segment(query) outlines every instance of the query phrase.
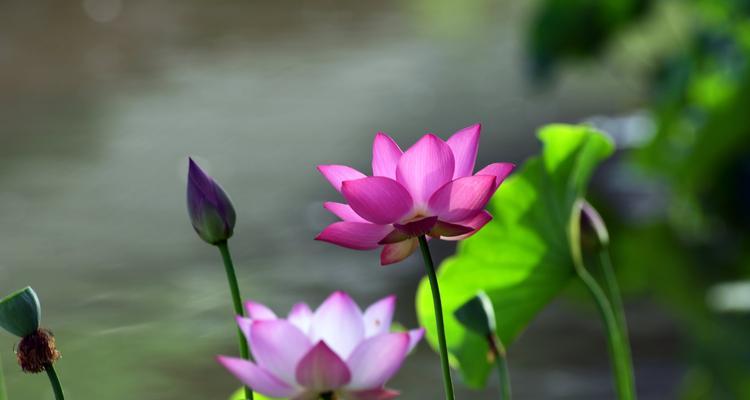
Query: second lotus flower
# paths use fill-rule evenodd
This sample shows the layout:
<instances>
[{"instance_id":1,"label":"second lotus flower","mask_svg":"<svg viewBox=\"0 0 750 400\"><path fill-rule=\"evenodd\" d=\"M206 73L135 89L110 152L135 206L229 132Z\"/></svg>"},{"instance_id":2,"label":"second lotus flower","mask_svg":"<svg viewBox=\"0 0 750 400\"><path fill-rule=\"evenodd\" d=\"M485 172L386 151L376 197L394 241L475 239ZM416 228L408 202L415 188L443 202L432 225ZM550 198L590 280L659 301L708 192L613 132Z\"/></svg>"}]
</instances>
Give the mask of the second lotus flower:
<instances>
[{"instance_id":1,"label":"second lotus flower","mask_svg":"<svg viewBox=\"0 0 750 400\"><path fill-rule=\"evenodd\" d=\"M271 310L259 303L249 302L245 305L250 318L238 317L238 323L253 348L255 362L229 357L219 356L219 361L242 382L263 395L300 400L336 399L345 400L385 400L397 397L398 393L385 388L384 384L396 373L407 354L417 344L424 334L423 328L407 332L391 333L390 328L395 306L395 296L389 296L375 303L362 312L355 302L344 292L335 292L314 312L305 304L301 303L294 306L286 319L278 318Z\"/></svg>"},{"instance_id":2,"label":"second lotus flower","mask_svg":"<svg viewBox=\"0 0 750 400\"><path fill-rule=\"evenodd\" d=\"M474 234L493 218L484 208L496 190L515 166L509 163L493 163L473 175L481 127L477 124L458 131L446 142L432 134L427 134L405 152L387 135L378 132L373 145L372 176L368 176L352 168L341 165L322 165L317 168L344 197L348 204L328 202L323 206L343 220L328 226L316 239L359 250L374 249L382 245L381 264L385 265L401 261L414 252L418 245L417 237L423 235L446 240L459 240Z\"/></svg>"}]
</instances>

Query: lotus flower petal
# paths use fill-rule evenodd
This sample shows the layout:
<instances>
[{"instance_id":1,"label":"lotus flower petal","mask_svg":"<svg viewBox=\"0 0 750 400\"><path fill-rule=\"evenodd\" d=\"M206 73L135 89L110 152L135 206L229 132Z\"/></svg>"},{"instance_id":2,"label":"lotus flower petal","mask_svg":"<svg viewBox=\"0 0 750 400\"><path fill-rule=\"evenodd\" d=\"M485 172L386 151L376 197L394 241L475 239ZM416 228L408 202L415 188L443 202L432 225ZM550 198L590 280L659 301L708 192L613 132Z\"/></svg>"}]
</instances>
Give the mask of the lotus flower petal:
<instances>
[{"instance_id":1,"label":"lotus flower petal","mask_svg":"<svg viewBox=\"0 0 750 400\"><path fill-rule=\"evenodd\" d=\"M384 388L377 389L349 392L344 393L344 400L389 400L398 397L399 392L392 390Z\"/></svg>"},{"instance_id":2,"label":"lotus flower petal","mask_svg":"<svg viewBox=\"0 0 750 400\"><path fill-rule=\"evenodd\" d=\"M308 352L312 345L307 336L301 332L298 328L287 321L278 319L272 320L253 321L251 328L249 341L257 363L285 382L290 383L295 382L295 369L298 362Z\"/></svg>"},{"instance_id":3,"label":"lotus flower petal","mask_svg":"<svg viewBox=\"0 0 750 400\"><path fill-rule=\"evenodd\" d=\"M333 202L325 202L323 207L344 221L355 222L359 222L370 223L363 218L352 209L349 205L341 203Z\"/></svg>"},{"instance_id":4,"label":"lotus flower petal","mask_svg":"<svg viewBox=\"0 0 750 400\"><path fill-rule=\"evenodd\" d=\"M351 380L347 386L351 389L369 389L383 386L387 380L391 378L400 367L408 351L410 341L408 333L400 333L382 334L366 339L360 343L348 359L347 363L352 373Z\"/></svg>"},{"instance_id":5,"label":"lotus flower petal","mask_svg":"<svg viewBox=\"0 0 750 400\"><path fill-rule=\"evenodd\" d=\"M324 241L348 248L359 250L365 250L377 248L379 241L385 237L392 228L385 225L379 225L368 223L342 221L331 224L322 232L316 238L316 240Z\"/></svg>"},{"instance_id":6,"label":"lotus flower petal","mask_svg":"<svg viewBox=\"0 0 750 400\"><path fill-rule=\"evenodd\" d=\"M250 387L254 390L267 396L278 397L289 397L294 395L296 391L292 386L282 381L271 373L249 361L232 357L218 356L216 360L234 375L244 384Z\"/></svg>"},{"instance_id":7,"label":"lotus flower petal","mask_svg":"<svg viewBox=\"0 0 750 400\"><path fill-rule=\"evenodd\" d=\"M249 317L254 320L272 320L277 319L276 314L269 308L263 304L252 301L248 301L244 303L245 309Z\"/></svg>"},{"instance_id":8,"label":"lotus flower petal","mask_svg":"<svg viewBox=\"0 0 750 400\"><path fill-rule=\"evenodd\" d=\"M310 330L310 337L313 342L323 340L338 354L342 357L346 358L364 337L365 329L362 312L354 301L344 292L337 291L328 297L315 312L313 318Z\"/></svg>"},{"instance_id":9,"label":"lotus flower petal","mask_svg":"<svg viewBox=\"0 0 750 400\"><path fill-rule=\"evenodd\" d=\"M455 224L462 226L470 227L474 230L463 235L457 236L445 237L447 236L441 236L441 240L452 241L463 240L473 235L479 231L486 224L493 219L492 215L488 211L483 211L478 214L470 219L463 221L458 222Z\"/></svg>"},{"instance_id":10,"label":"lotus flower petal","mask_svg":"<svg viewBox=\"0 0 750 400\"><path fill-rule=\"evenodd\" d=\"M369 306L364 312L365 336L369 337L383 333L388 333L390 329L391 324L395 308L396 300L396 296L392 295L384 298Z\"/></svg>"},{"instance_id":11,"label":"lotus flower petal","mask_svg":"<svg viewBox=\"0 0 750 400\"><path fill-rule=\"evenodd\" d=\"M417 238L413 238L396 243L384 245L380 258L381 262L381 265L388 265L402 261L413 253L418 246L418 242Z\"/></svg>"},{"instance_id":12,"label":"lotus flower petal","mask_svg":"<svg viewBox=\"0 0 750 400\"><path fill-rule=\"evenodd\" d=\"M446 184L442 187L430 198L429 205L431 211L438 215L440 220L448 222L455 222L470 219L483 210L496 188L494 176L484 175L459 178Z\"/></svg>"},{"instance_id":13,"label":"lotus flower petal","mask_svg":"<svg viewBox=\"0 0 750 400\"><path fill-rule=\"evenodd\" d=\"M341 192L342 182L349 180L354 180L366 177L367 176L351 167L340 165L321 165L317 167L319 171L337 191Z\"/></svg>"},{"instance_id":14,"label":"lotus flower petal","mask_svg":"<svg viewBox=\"0 0 750 400\"><path fill-rule=\"evenodd\" d=\"M394 140L384 133L380 132L376 136L373 143L373 155L372 164L373 176L384 176L392 179L396 179L396 169L400 158L403 153L399 146Z\"/></svg>"},{"instance_id":15,"label":"lotus flower petal","mask_svg":"<svg viewBox=\"0 0 750 400\"><path fill-rule=\"evenodd\" d=\"M408 331L409 338L409 342L408 351L409 353L416 347L419 342L424 336L425 331L424 328L419 328L412 330Z\"/></svg>"},{"instance_id":16,"label":"lotus flower petal","mask_svg":"<svg viewBox=\"0 0 750 400\"><path fill-rule=\"evenodd\" d=\"M362 217L376 224L388 224L398 221L412 211L413 201L408 191L398 182L389 178L378 176L346 181L342 185L342 193L353 210Z\"/></svg>"},{"instance_id":17,"label":"lotus flower petal","mask_svg":"<svg viewBox=\"0 0 750 400\"><path fill-rule=\"evenodd\" d=\"M296 378L298 383L303 386L318 392L324 392L333 390L345 385L351 380L351 374L347 365L324 341L320 341L305 355L299 363L296 370Z\"/></svg>"},{"instance_id":18,"label":"lotus flower petal","mask_svg":"<svg viewBox=\"0 0 750 400\"><path fill-rule=\"evenodd\" d=\"M455 163L453 154L450 147L443 141L435 135L429 134L423 137L413 146L402 155L399 161L397 169L397 179L409 192L417 205L425 205L432 194L439 188L452 179L454 173Z\"/></svg>"},{"instance_id":19,"label":"lotus flower petal","mask_svg":"<svg viewBox=\"0 0 750 400\"><path fill-rule=\"evenodd\" d=\"M492 163L479 171L474 175L491 175L496 177L496 186L500 187L500 185L508 175L512 172L515 167L515 165L511 163Z\"/></svg>"},{"instance_id":20,"label":"lotus flower petal","mask_svg":"<svg viewBox=\"0 0 750 400\"><path fill-rule=\"evenodd\" d=\"M465 128L457 132L448 139L447 143L450 147L453 153L455 160L455 167L453 179L472 175L477 155L481 128L481 124L476 124Z\"/></svg>"},{"instance_id":21,"label":"lotus flower petal","mask_svg":"<svg viewBox=\"0 0 750 400\"><path fill-rule=\"evenodd\" d=\"M303 303L296 303L292 308L288 315L287 320L291 323L299 328L303 333L308 334L310 327L312 321L313 313L307 304Z\"/></svg>"}]
</instances>

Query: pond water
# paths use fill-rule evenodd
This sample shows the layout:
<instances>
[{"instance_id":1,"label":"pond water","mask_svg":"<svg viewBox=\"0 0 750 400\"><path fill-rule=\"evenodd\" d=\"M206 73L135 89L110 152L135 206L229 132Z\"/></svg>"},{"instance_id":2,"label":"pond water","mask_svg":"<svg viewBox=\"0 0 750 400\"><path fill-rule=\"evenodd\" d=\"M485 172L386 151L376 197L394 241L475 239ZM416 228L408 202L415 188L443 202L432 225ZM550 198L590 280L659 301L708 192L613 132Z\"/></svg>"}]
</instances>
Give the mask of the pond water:
<instances>
[{"instance_id":1,"label":"pond water","mask_svg":"<svg viewBox=\"0 0 750 400\"><path fill-rule=\"evenodd\" d=\"M11 1L0 5L0 292L31 284L40 295L44 310L43 325L54 330L64 356L58 367L70 399L154 400L223 399L239 384L215 363L214 354L235 354L234 329L224 273L217 251L199 240L189 225L184 204L187 155L192 155L218 179L232 196L239 215L235 238L231 241L243 294L284 312L297 300L317 304L333 290L344 289L363 305L391 293L399 294L398 320L411 327L416 324L412 297L423 270L416 257L391 267L378 267L377 252L355 252L311 240L331 220L320 205L339 196L314 169L319 163L342 163L368 170L371 140L378 130L388 132L406 147L429 130L444 136L480 120L484 125L480 164L501 160L519 162L538 148L533 129L546 122L575 121L592 114L621 112L639 105L642 95L637 73L607 63L564 72L554 86L542 90L531 84L524 65L524 31L534 2L492 1L463 2L415 0L399 2L237 2L85 0L81 2ZM510 352L517 399L599 399L611 396L607 360L596 318L567 303L556 304L541 316ZM438 358L423 344L391 383L407 399L440 399ZM0 347L11 399L51 398L45 377L20 374L12 359L13 337L0 335ZM678 377L662 350L643 355L644 398L665 398ZM645 348L657 343L668 326L642 333ZM463 399L495 399L494 380L487 392L461 392ZM443 243L436 248L438 259L450 254L453 248Z\"/></svg>"}]
</instances>

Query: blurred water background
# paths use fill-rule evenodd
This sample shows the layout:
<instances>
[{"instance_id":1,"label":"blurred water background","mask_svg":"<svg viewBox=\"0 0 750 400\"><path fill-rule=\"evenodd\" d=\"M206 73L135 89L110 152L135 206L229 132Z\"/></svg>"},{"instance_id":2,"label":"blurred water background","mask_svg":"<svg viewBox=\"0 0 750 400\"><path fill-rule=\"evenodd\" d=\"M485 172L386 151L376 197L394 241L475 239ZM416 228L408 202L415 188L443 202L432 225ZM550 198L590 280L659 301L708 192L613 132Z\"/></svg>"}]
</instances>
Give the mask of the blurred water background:
<instances>
[{"instance_id":1,"label":"blurred water background","mask_svg":"<svg viewBox=\"0 0 750 400\"><path fill-rule=\"evenodd\" d=\"M405 147L430 130L444 137L474 122L484 123L479 165L501 160L519 163L538 150L534 129L548 122L577 122L594 115L622 115L644 106L649 52L681 40L679 22L662 26L654 43L634 38L616 42L604 56L582 66L561 68L554 83L542 87L533 82L525 51L529 21L538 2L518 0L456 2L447 0L270 2L242 1L7 1L0 8L0 293L31 284L40 295L44 310L43 325L54 330L63 354L58 369L71 399L224 400L239 384L214 361L214 354L235 354L234 327L219 253L199 240L190 227L184 205L187 156L192 155L227 188L239 213L233 247L243 296L263 302L284 313L298 300L318 305L332 290L344 289L363 305L393 292L399 295L397 319L408 327L416 324L412 299L423 270L416 257L392 267L378 267L378 252L354 252L311 240L332 219L322 208L322 202L339 196L314 169L319 163L342 163L369 171L371 141L377 131L386 131ZM559 300L536 320L509 352L516 399L612 399L607 357L599 321L590 307L572 300ZM676 330L669 314L647 300L632 300L627 304L641 399L673 399L684 374ZM423 343L390 385L402 391L404 399L437 399L440 395L438 356ZM21 374L11 358L15 338L0 334L0 342L10 399L50 398L46 377ZM496 399L494 380L485 392L459 391L463 399ZM437 258L448 256L453 247L440 243Z\"/></svg>"}]
</instances>

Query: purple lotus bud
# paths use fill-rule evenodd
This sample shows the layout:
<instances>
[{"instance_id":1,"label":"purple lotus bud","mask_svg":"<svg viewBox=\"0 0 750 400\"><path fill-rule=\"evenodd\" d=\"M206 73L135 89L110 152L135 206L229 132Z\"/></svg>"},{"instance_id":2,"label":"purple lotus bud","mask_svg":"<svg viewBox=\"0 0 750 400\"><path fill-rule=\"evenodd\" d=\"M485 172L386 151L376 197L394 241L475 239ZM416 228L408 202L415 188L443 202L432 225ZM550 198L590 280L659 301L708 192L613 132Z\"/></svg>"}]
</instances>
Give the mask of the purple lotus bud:
<instances>
[{"instance_id":1,"label":"purple lotus bud","mask_svg":"<svg viewBox=\"0 0 750 400\"><path fill-rule=\"evenodd\" d=\"M187 188L187 206L192 225L200 237L205 241L214 245L227 240L232 236L236 220L236 214L230 199L218 183L206 174L191 158L189 162L189 168Z\"/></svg>"}]
</instances>

